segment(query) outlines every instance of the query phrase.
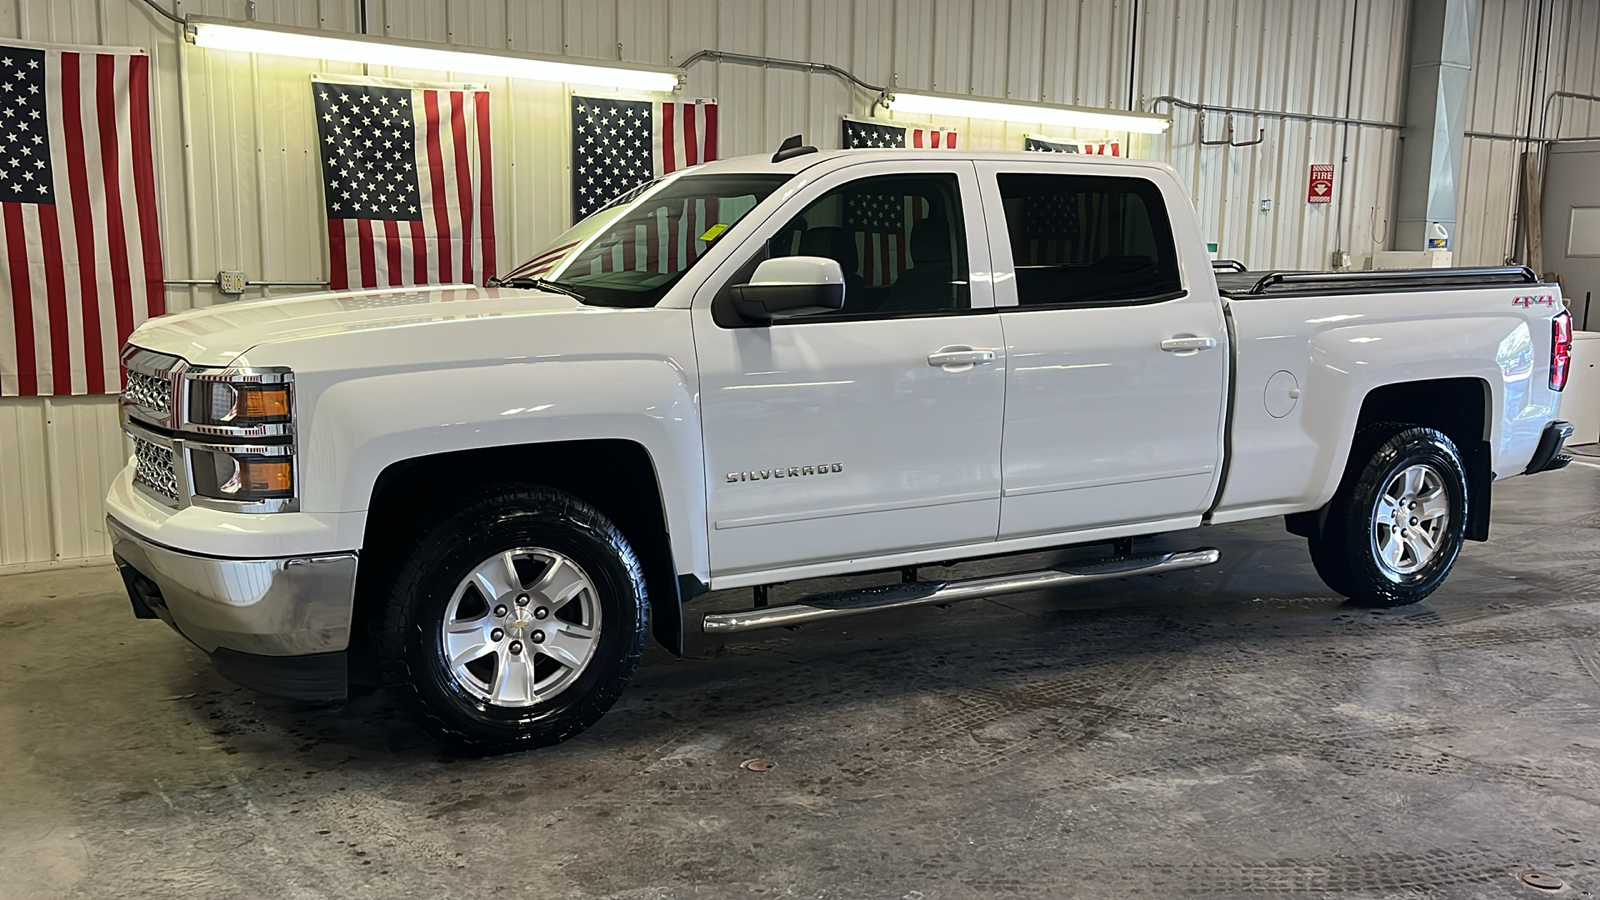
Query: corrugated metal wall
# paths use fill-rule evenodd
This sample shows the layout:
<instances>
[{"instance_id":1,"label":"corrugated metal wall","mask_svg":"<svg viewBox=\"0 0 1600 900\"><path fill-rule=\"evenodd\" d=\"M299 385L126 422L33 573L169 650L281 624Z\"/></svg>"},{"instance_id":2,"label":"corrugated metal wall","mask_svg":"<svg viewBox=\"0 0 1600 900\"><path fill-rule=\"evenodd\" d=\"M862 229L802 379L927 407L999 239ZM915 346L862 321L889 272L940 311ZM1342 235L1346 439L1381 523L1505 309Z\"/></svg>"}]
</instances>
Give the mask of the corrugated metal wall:
<instances>
[{"instance_id":1,"label":"corrugated metal wall","mask_svg":"<svg viewBox=\"0 0 1600 900\"><path fill-rule=\"evenodd\" d=\"M1396 122L1402 113L1407 0L754 0L367 0L369 34L667 65L705 48L838 64L871 83L1112 108L1167 94L1194 101ZM59 43L145 46L153 55L158 173L168 277L210 279L219 269L243 269L253 281L319 281L326 265L308 82L311 72L359 72L361 68L201 50L180 44L175 28L133 0L0 0L0 36ZM1248 148L1200 146L1197 115L1179 109L1171 134L1134 143L1136 154L1170 161L1190 184L1207 235L1253 267L1324 267L1335 248L1361 257L1386 243L1398 142L1392 130L1239 118L1235 124L1241 138L1265 127L1265 142ZM99 497L123 454L110 398L0 401L0 569L106 554ZM568 223L566 88L558 85L490 79L503 265L529 255ZM834 78L706 63L692 69L686 94L720 100L723 154L765 152L796 131L823 147L838 146L841 114L865 114L871 97ZM350 32L360 29L360 0L159 0L172 10ZM968 146L1017 148L1036 124L952 121ZM1340 165L1334 205L1306 204L1307 167L1314 162ZM172 289L173 309L219 302L208 286ZM387 70L372 73L422 79L482 80L448 73ZM1208 138L1223 136L1225 117L1207 117ZM1486 6L1510 9L1530 0L1485 0ZM1505 214L1487 198L1481 220Z\"/></svg>"},{"instance_id":2,"label":"corrugated metal wall","mask_svg":"<svg viewBox=\"0 0 1600 900\"><path fill-rule=\"evenodd\" d=\"M1474 38L1476 44L1466 128L1470 135L1465 146L1457 258L1460 265L1501 264L1512 258L1517 234L1518 162L1525 145L1506 136L1569 138L1600 136L1600 103L1558 98L1547 106L1546 98L1559 90L1600 96L1600 4L1592 0L1479 0L1481 7Z\"/></svg>"}]
</instances>

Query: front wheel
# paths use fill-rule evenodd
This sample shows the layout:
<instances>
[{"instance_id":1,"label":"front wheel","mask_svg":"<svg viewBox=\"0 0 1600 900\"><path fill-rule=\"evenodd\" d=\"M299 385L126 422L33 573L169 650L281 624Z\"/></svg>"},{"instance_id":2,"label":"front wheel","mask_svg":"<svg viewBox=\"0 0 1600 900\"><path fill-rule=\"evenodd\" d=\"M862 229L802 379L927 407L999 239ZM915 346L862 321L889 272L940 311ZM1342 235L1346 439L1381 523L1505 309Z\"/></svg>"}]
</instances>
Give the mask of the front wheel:
<instances>
[{"instance_id":1,"label":"front wheel","mask_svg":"<svg viewBox=\"0 0 1600 900\"><path fill-rule=\"evenodd\" d=\"M1418 602L1438 588L1457 559L1464 540L1469 487L1458 450L1448 436L1432 428L1391 426L1358 434L1346 476L1331 502L1323 533L1311 539L1311 556L1318 572L1329 587L1363 606L1392 607Z\"/></svg>"},{"instance_id":2,"label":"front wheel","mask_svg":"<svg viewBox=\"0 0 1600 900\"><path fill-rule=\"evenodd\" d=\"M393 579L376 637L387 682L433 736L447 744L471 752L497 752L553 744L573 736L598 720L622 693L640 662L648 629L648 606L639 561L622 533L596 509L572 496L545 488L502 485L468 498L455 513L417 537Z\"/></svg>"}]
</instances>

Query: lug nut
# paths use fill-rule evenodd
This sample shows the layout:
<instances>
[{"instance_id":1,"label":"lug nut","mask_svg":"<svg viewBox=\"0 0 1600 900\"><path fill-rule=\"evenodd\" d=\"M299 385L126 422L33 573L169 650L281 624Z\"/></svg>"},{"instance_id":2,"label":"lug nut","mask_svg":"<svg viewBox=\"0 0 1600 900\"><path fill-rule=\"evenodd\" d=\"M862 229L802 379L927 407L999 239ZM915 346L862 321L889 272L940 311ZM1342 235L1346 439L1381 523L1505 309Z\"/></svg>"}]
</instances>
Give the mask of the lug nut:
<instances>
[{"instance_id":1,"label":"lug nut","mask_svg":"<svg viewBox=\"0 0 1600 900\"><path fill-rule=\"evenodd\" d=\"M545 639L545 635L543 631L535 631L530 636L530 640L535 643L542 643Z\"/></svg>"},{"instance_id":2,"label":"lug nut","mask_svg":"<svg viewBox=\"0 0 1600 900\"><path fill-rule=\"evenodd\" d=\"M521 641L513 641L509 646L509 652L514 655L520 654L523 648Z\"/></svg>"},{"instance_id":3,"label":"lug nut","mask_svg":"<svg viewBox=\"0 0 1600 900\"><path fill-rule=\"evenodd\" d=\"M508 609L504 604L498 605L493 609L493 614L498 617L503 617L508 613Z\"/></svg>"},{"instance_id":4,"label":"lug nut","mask_svg":"<svg viewBox=\"0 0 1600 900\"><path fill-rule=\"evenodd\" d=\"M524 593L518 595L515 602L520 606L525 606L530 602L530 598L528 594Z\"/></svg>"},{"instance_id":5,"label":"lug nut","mask_svg":"<svg viewBox=\"0 0 1600 900\"><path fill-rule=\"evenodd\" d=\"M549 616L549 609L545 607L539 607L534 610L535 618L542 620Z\"/></svg>"},{"instance_id":6,"label":"lug nut","mask_svg":"<svg viewBox=\"0 0 1600 900\"><path fill-rule=\"evenodd\" d=\"M505 634L504 629L496 628L491 631L490 636L492 640L497 641L502 640Z\"/></svg>"},{"instance_id":7,"label":"lug nut","mask_svg":"<svg viewBox=\"0 0 1600 900\"><path fill-rule=\"evenodd\" d=\"M1410 518L1410 525L1414 527L1418 524L1418 518Z\"/></svg>"}]
</instances>

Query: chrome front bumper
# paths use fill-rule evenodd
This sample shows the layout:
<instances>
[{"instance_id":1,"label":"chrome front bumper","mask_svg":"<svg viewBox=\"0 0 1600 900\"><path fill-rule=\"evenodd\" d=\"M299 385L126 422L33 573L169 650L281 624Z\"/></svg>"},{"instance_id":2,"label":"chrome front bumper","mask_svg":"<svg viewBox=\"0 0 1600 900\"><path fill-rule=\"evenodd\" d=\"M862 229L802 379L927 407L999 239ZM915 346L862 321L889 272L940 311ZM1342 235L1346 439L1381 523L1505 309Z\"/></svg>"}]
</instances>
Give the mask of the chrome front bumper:
<instances>
[{"instance_id":1,"label":"chrome front bumper","mask_svg":"<svg viewBox=\"0 0 1600 900\"><path fill-rule=\"evenodd\" d=\"M144 599L129 586L136 610L145 606L206 652L216 655L219 650L265 657L294 657L345 651L349 646L358 555L352 552L317 556L270 559L226 559L189 554L142 538L108 516L113 555L119 567L130 568L154 584L160 596Z\"/></svg>"}]
</instances>

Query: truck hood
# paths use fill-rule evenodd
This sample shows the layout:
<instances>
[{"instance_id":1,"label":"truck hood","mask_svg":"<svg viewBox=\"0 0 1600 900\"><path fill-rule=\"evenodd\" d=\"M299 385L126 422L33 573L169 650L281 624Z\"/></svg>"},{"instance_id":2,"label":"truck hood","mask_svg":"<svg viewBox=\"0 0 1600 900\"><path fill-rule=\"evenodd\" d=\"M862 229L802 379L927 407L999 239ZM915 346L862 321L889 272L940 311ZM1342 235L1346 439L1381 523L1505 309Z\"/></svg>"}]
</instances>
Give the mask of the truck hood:
<instances>
[{"instance_id":1,"label":"truck hood","mask_svg":"<svg viewBox=\"0 0 1600 900\"><path fill-rule=\"evenodd\" d=\"M197 366L225 366L254 346L355 331L405 327L457 319L607 312L602 308L587 307L566 295L542 291L505 288L481 288L467 284L331 292L219 305L163 316L146 322L131 335L128 343L154 351L180 356Z\"/></svg>"}]
</instances>

